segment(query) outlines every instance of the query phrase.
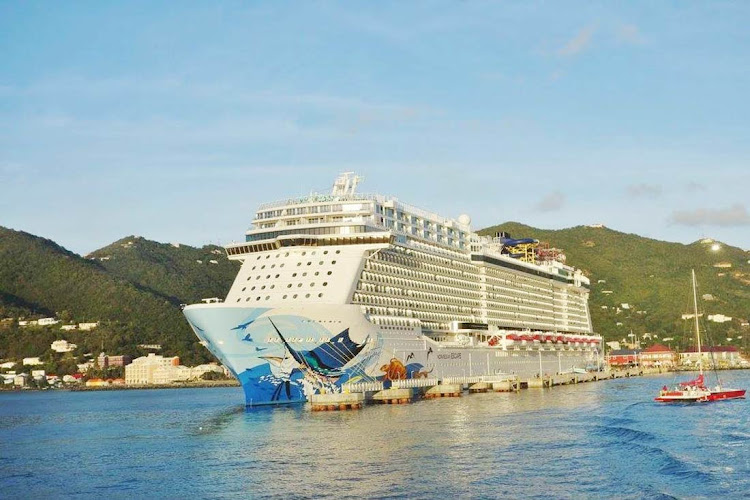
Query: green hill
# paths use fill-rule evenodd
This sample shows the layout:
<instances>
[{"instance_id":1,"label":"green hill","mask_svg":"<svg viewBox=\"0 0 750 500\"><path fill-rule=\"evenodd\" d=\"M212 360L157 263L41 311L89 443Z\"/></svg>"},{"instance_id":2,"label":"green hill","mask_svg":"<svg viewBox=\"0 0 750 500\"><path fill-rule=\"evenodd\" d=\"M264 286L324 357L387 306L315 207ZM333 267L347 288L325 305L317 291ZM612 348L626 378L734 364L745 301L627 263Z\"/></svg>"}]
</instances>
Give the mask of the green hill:
<instances>
[{"instance_id":1,"label":"green hill","mask_svg":"<svg viewBox=\"0 0 750 500\"><path fill-rule=\"evenodd\" d=\"M0 318L56 316L65 322L99 321L101 326L89 332L75 331L63 332L57 327L20 327L14 322L0 322L0 359L44 355L52 362L61 359L48 348L53 340L63 338L80 346L74 353L80 362L82 353L105 351L118 354L143 355L140 344L162 344L164 354L180 356L187 365L213 359L190 330L179 309L179 304L196 302L205 297L225 297L239 267L228 260L220 247L209 245L202 248L158 243L134 236L121 239L83 258L49 240L0 227ZM543 230L516 223L507 223L479 231L482 235L504 230L517 237L533 237L565 251L569 264L582 269L592 282L590 306L595 330L609 340L623 340L631 330L640 336L647 332L663 337L674 337L673 347L691 344L691 324L679 317L691 309L690 268L697 270L700 294L711 294L711 300L701 302L708 314L720 313L735 319L729 323L708 323L713 339L747 349L750 330L737 320L750 318L750 255L743 250L725 245L715 252L708 243L698 242L688 245L659 241L608 229L581 226L562 230Z\"/></svg>"},{"instance_id":2,"label":"green hill","mask_svg":"<svg viewBox=\"0 0 750 500\"><path fill-rule=\"evenodd\" d=\"M154 290L111 273L98 261L85 259L61 247L52 241L23 232L0 228L0 306L3 316L17 314L55 315L65 322L80 322L99 321L101 326L90 332L61 332L56 328L19 328L16 324L6 325L0 335L0 358L38 355L48 350L52 337L63 338L78 344L82 352L97 352L102 349L115 353L138 355L144 352L136 346L140 344L161 344L165 353L178 355L188 363L209 360L210 354L201 346L184 320L174 297L159 290Z\"/></svg>"},{"instance_id":3,"label":"green hill","mask_svg":"<svg viewBox=\"0 0 750 500\"><path fill-rule=\"evenodd\" d=\"M722 244L717 252L709 242L696 242L688 245L655 240L602 227L579 226L560 230L544 230L512 222L482 229L479 234L493 235L498 231L506 231L514 237L532 237L564 250L568 264L581 269L592 281L590 306L595 330L609 340L622 340L631 330L640 336L647 332L657 334L660 338L675 337L674 345L689 345L691 337L690 324L681 319L681 315L692 310L690 270L695 269L699 286L699 295L710 294L714 300L701 300L701 307L708 314L723 314L736 319L724 324L708 323L708 328L717 343L734 344L744 348L750 333L736 318L750 318L750 254L741 249ZM625 309L621 304L628 304L631 308ZM727 337L734 339L728 343Z\"/></svg>"},{"instance_id":4,"label":"green hill","mask_svg":"<svg viewBox=\"0 0 750 500\"><path fill-rule=\"evenodd\" d=\"M224 298L240 267L236 261L229 261L223 248L213 245L196 248L184 245L163 244L135 236L129 236L91 253L85 257L94 260L110 273L146 289L169 298L174 304L199 302L202 298L213 297Z\"/></svg>"}]
</instances>

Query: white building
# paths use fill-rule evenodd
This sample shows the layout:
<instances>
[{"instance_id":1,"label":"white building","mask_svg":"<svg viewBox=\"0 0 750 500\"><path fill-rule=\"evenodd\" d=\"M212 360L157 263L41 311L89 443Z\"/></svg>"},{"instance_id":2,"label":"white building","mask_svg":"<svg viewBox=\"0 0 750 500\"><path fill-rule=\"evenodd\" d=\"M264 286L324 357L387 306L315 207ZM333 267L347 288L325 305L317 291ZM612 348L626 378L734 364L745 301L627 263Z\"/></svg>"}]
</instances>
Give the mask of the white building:
<instances>
[{"instance_id":1,"label":"white building","mask_svg":"<svg viewBox=\"0 0 750 500\"><path fill-rule=\"evenodd\" d=\"M200 378L204 374L208 372L224 373L222 367L216 364L205 364L194 367L180 366L178 357L165 357L151 353L147 356L137 358L130 364L125 367L125 382L129 385L166 384Z\"/></svg>"},{"instance_id":2,"label":"white building","mask_svg":"<svg viewBox=\"0 0 750 500\"><path fill-rule=\"evenodd\" d=\"M72 325L62 325L60 329L64 331L69 331L77 329L78 327L78 326L74 324Z\"/></svg>"},{"instance_id":3,"label":"white building","mask_svg":"<svg viewBox=\"0 0 750 500\"><path fill-rule=\"evenodd\" d=\"M9 369L13 368L16 364L16 362L14 361L10 361L0 364L0 369Z\"/></svg>"},{"instance_id":4,"label":"white building","mask_svg":"<svg viewBox=\"0 0 750 500\"><path fill-rule=\"evenodd\" d=\"M169 367L175 367L179 366L179 357L164 357L150 352L147 356L138 357L125 367L125 380L127 385L139 385L161 383L166 382L156 382L156 370L160 368ZM159 373L159 380L163 380L167 378L163 371Z\"/></svg>"},{"instance_id":5,"label":"white building","mask_svg":"<svg viewBox=\"0 0 750 500\"><path fill-rule=\"evenodd\" d=\"M17 386L22 387L27 385L30 379L29 375L25 373L20 373L22 374L15 375L13 381L14 381L14 385Z\"/></svg>"},{"instance_id":6,"label":"white building","mask_svg":"<svg viewBox=\"0 0 750 500\"><path fill-rule=\"evenodd\" d=\"M70 352L76 349L78 345L70 343L66 340L55 340L51 345L51 349L59 353Z\"/></svg>"},{"instance_id":7,"label":"white building","mask_svg":"<svg viewBox=\"0 0 750 500\"><path fill-rule=\"evenodd\" d=\"M49 317L47 318L42 318L37 321L38 326L48 326L56 324L61 322L53 317Z\"/></svg>"},{"instance_id":8,"label":"white building","mask_svg":"<svg viewBox=\"0 0 750 500\"><path fill-rule=\"evenodd\" d=\"M78 327L80 330L87 331L91 330L95 328L99 325L99 322L90 322L88 323L80 323L79 322Z\"/></svg>"},{"instance_id":9,"label":"white building","mask_svg":"<svg viewBox=\"0 0 750 500\"><path fill-rule=\"evenodd\" d=\"M22 363L24 365L33 366L42 365L43 363L40 359L39 357L29 357L27 358L23 358Z\"/></svg>"},{"instance_id":10,"label":"white building","mask_svg":"<svg viewBox=\"0 0 750 500\"><path fill-rule=\"evenodd\" d=\"M732 320L732 317L728 317L722 314L717 314L713 315L709 315L707 320L718 323L723 323L728 322Z\"/></svg>"}]
</instances>

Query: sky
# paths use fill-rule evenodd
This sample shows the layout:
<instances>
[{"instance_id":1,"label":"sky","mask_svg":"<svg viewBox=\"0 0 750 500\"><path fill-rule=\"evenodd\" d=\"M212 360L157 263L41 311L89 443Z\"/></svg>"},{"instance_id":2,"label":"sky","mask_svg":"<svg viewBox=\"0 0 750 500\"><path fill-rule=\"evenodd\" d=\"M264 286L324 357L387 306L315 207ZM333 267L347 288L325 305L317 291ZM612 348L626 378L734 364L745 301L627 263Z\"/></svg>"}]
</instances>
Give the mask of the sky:
<instances>
[{"instance_id":1,"label":"sky","mask_svg":"<svg viewBox=\"0 0 750 500\"><path fill-rule=\"evenodd\" d=\"M82 256L127 235L195 245L241 241L260 203L328 190L339 172L354 171L365 177L360 191L394 195L398 200L450 217L468 213L476 229L512 220L550 230L598 222L614 229L657 239L688 243L707 236L750 250L750 2L490 2L486 1L342 2L98 2L0 2L0 225L50 238Z\"/></svg>"}]
</instances>

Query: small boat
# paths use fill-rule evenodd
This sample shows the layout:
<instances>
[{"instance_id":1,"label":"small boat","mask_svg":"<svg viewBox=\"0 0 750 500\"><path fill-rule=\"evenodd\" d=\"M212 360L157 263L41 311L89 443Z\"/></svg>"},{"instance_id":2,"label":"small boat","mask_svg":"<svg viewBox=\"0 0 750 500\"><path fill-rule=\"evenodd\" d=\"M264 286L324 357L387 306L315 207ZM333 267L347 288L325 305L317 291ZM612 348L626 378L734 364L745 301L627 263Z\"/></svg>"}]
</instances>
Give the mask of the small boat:
<instances>
[{"instance_id":1,"label":"small boat","mask_svg":"<svg viewBox=\"0 0 750 500\"><path fill-rule=\"evenodd\" d=\"M717 373L717 385L710 388L705 385L702 360L697 295L697 290L695 274L693 269L692 276L694 307L695 328L697 347L699 374L694 380L679 383L676 388L670 389L665 385L661 390L659 394L654 400L658 402L708 402L732 399L745 399L746 389L739 389L723 387Z\"/></svg>"}]
</instances>

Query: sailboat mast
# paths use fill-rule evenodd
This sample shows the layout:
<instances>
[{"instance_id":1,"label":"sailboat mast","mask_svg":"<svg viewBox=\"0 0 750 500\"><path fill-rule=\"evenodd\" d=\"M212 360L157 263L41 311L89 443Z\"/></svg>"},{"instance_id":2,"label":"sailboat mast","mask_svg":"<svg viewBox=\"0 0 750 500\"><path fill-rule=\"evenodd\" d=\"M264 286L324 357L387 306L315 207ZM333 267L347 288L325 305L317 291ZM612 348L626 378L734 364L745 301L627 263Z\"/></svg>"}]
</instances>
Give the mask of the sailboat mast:
<instances>
[{"instance_id":1,"label":"sailboat mast","mask_svg":"<svg viewBox=\"0 0 750 500\"><path fill-rule=\"evenodd\" d=\"M700 374L703 375L702 360L701 347L699 327L697 295L696 278L694 269L692 269L692 282L693 288L694 306L695 328L697 347L699 370Z\"/></svg>"}]
</instances>

